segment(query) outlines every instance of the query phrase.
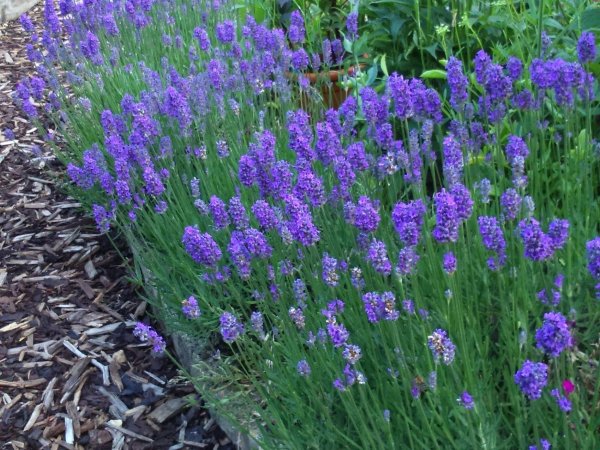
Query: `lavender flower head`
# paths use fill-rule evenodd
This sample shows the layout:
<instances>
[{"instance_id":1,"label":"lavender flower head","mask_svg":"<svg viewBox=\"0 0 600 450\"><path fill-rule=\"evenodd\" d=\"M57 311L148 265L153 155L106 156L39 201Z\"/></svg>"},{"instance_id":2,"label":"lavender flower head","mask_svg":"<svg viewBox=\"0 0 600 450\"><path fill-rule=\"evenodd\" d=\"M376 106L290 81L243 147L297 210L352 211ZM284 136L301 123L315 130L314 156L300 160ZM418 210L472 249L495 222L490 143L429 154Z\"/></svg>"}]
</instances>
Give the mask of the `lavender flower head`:
<instances>
[{"instance_id":1,"label":"lavender flower head","mask_svg":"<svg viewBox=\"0 0 600 450\"><path fill-rule=\"evenodd\" d=\"M345 326L342 324L337 323L336 319L332 315L332 319L328 319L327 332L332 342L332 345L337 348L343 346L349 338L349 333Z\"/></svg>"},{"instance_id":2,"label":"lavender flower head","mask_svg":"<svg viewBox=\"0 0 600 450\"><path fill-rule=\"evenodd\" d=\"M457 400L460 405L466 409L469 410L473 409L475 405L472 396L466 391L464 391Z\"/></svg>"},{"instance_id":3,"label":"lavender flower head","mask_svg":"<svg viewBox=\"0 0 600 450\"><path fill-rule=\"evenodd\" d=\"M428 338L428 346L432 352L435 361L437 362L441 360L442 364L449 365L454 361L456 347L455 346L448 336L447 332L441 329L436 329Z\"/></svg>"},{"instance_id":4,"label":"lavender flower head","mask_svg":"<svg viewBox=\"0 0 600 450\"><path fill-rule=\"evenodd\" d=\"M323 281L329 286L333 287L338 285L339 280L339 275L337 272L338 265L338 261L334 258L325 253L324 252L322 260L322 273Z\"/></svg>"},{"instance_id":5,"label":"lavender flower head","mask_svg":"<svg viewBox=\"0 0 600 450\"><path fill-rule=\"evenodd\" d=\"M353 210L353 224L361 231L365 233L375 232L380 222L380 217L378 213L378 202L374 202L365 196L361 196L358 201Z\"/></svg>"},{"instance_id":6,"label":"lavender flower head","mask_svg":"<svg viewBox=\"0 0 600 450\"><path fill-rule=\"evenodd\" d=\"M345 360L351 365L355 365L362 356L361 350L359 346L350 344L346 344L344 348L342 355Z\"/></svg>"},{"instance_id":7,"label":"lavender flower head","mask_svg":"<svg viewBox=\"0 0 600 450\"><path fill-rule=\"evenodd\" d=\"M524 244L524 251L525 257L534 261L541 261L550 258L553 254L553 246L551 238L544 233L539 222L533 218L522 220L519 224L519 232Z\"/></svg>"},{"instance_id":8,"label":"lavender flower head","mask_svg":"<svg viewBox=\"0 0 600 450\"><path fill-rule=\"evenodd\" d=\"M193 296L191 296L187 299L182 301L182 311L185 317L189 319L195 319L200 317L201 313L196 298Z\"/></svg>"},{"instance_id":9,"label":"lavender flower head","mask_svg":"<svg viewBox=\"0 0 600 450\"><path fill-rule=\"evenodd\" d=\"M367 261L369 261L375 270L385 276L390 275L392 270L392 266L387 254L385 243L374 239L371 243L368 250L366 257Z\"/></svg>"},{"instance_id":10,"label":"lavender flower head","mask_svg":"<svg viewBox=\"0 0 600 450\"><path fill-rule=\"evenodd\" d=\"M501 228L496 217L490 216L479 216L478 221L479 231L481 235L483 243L486 249L496 253L496 258L490 258L487 260L487 264L490 270L497 270L505 264L506 260L506 242Z\"/></svg>"},{"instance_id":11,"label":"lavender flower head","mask_svg":"<svg viewBox=\"0 0 600 450\"><path fill-rule=\"evenodd\" d=\"M142 342L149 342L152 346L152 352L156 354L160 354L164 352L166 347L166 344L163 338L150 326L140 322L138 322L135 327L133 332L134 336L138 337Z\"/></svg>"},{"instance_id":12,"label":"lavender flower head","mask_svg":"<svg viewBox=\"0 0 600 450\"><path fill-rule=\"evenodd\" d=\"M262 313L258 311L253 311L251 315L251 327L254 332L258 334L259 338L262 340L266 339L264 328L264 322Z\"/></svg>"},{"instance_id":13,"label":"lavender flower head","mask_svg":"<svg viewBox=\"0 0 600 450\"><path fill-rule=\"evenodd\" d=\"M311 372L311 368L309 364L306 360L300 360L297 364L296 369L298 373L298 374L304 377L308 377L309 376Z\"/></svg>"},{"instance_id":14,"label":"lavender flower head","mask_svg":"<svg viewBox=\"0 0 600 450\"><path fill-rule=\"evenodd\" d=\"M182 242L184 244L186 251L191 257L197 263L209 266L215 266L217 262L221 259L222 253L219 247L210 234L206 233L202 233L196 228L192 226L187 226L184 231Z\"/></svg>"},{"instance_id":15,"label":"lavender flower head","mask_svg":"<svg viewBox=\"0 0 600 450\"><path fill-rule=\"evenodd\" d=\"M305 38L305 27L304 20L299 10L296 10L292 12L290 20L290 26L288 31L288 35L290 40L293 44L299 44L303 42Z\"/></svg>"},{"instance_id":16,"label":"lavender flower head","mask_svg":"<svg viewBox=\"0 0 600 450\"><path fill-rule=\"evenodd\" d=\"M458 210L454 196L443 188L441 191L434 194L434 202L436 213L436 225L432 233L433 237L440 243L451 242L456 242L458 239L458 231L460 223L457 210Z\"/></svg>"},{"instance_id":17,"label":"lavender flower head","mask_svg":"<svg viewBox=\"0 0 600 450\"><path fill-rule=\"evenodd\" d=\"M514 380L522 392L531 400L535 400L541 397L543 388L547 385L548 367L545 363L536 363L529 360L526 360L518 371L514 374Z\"/></svg>"},{"instance_id":18,"label":"lavender flower head","mask_svg":"<svg viewBox=\"0 0 600 450\"><path fill-rule=\"evenodd\" d=\"M453 252L448 252L443 255L443 268L446 273L450 275L454 273L456 271L457 265L457 261L455 256Z\"/></svg>"},{"instance_id":19,"label":"lavender flower head","mask_svg":"<svg viewBox=\"0 0 600 450\"><path fill-rule=\"evenodd\" d=\"M464 73L462 62L453 56L448 59L447 68L447 79L450 90L450 103L455 110L459 110L468 100L468 86L469 84L468 79Z\"/></svg>"},{"instance_id":20,"label":"lavender flower head","mask_svg":"<svg viewBox=\"0 0 600 450\"><path fill-rule=\"evenodd\" d=\"M580 37L577 44L577 52L580 63L584 64L595 61L596 56L596 50L595 37L594 33L590 32L583 32Z\"/></svg>"},{"instance_id":21,"label":"lavender flower head","mask_svg":"<svg viewBox=\"0 0 600 450\"><path fill-rule=\"evenodd\" d=\"M416 246L407 246L400 250L398 257L398 263L395 270L398 275L406 276L413 273L420 258L420 257L416 250Z\"/></svg>"},{"instance_id":22,"label":"lavender flower head","mask_svg":"<svg viewBox=\"0 0 600 450\"><path fill-rule=\"evenodd\" d=\"M557 403L557 404L562 411L566 413L570 412L572 408L572 404L570 400L565 396L560 393L559 389L552 389L550 393L552 397L554 397Z\"/></svg>"},{"instance_id":23,"label":"lavender flower head","mask_svg":"<svg viewBox=\"0 0 600 450\"><path fill-rule=\"evenodd\" d=\"M509 187L501 196L500 201L504 217L504 219L510 221L516 219L520 211L522 201L521 197L515 189Z\"/></svg>"},{"instance_id":24,"label":"lavender flower head","mask_svg":"<svg viewBox=\"0 0 600 450\"><path fill-rule=\"evenodd\" d=\"M220 330L223 340L227 343L231 343L235 341L244 331L244 326L233 314L228 312L224 312L220 318Z\"/></svg>"},{"instance_id":25,"label":"lavender flower head","mask_svg":"<svg viewBox=\"0 0 600 450\"><path fill-rule=\"evenodd\" d=\"M591 240L586 243L586 254L588 263L587 267L593 278L600 282L600 235Z\"/></svg>"},{"instance_id":26,"label":"lavender flower head","mask_svg":"<svg viewBox=\"0 0 600 450\"><path fill-rule=\"evenodd\" d=\"M349 36L350 40L355 40L358 36L358 13L356 12L351 12L347 17L346 22L346 26Z\"/></svg>"},{"instance_id":27,"label":"lavender flower head","mask_svg":"<svg viewBox=\"0 0 600 450\"><path fill-rule=\"evenodd\" d=\"M537 348L552 357L556 358L566 349L573 345L573 338L571 335L570 328L566 318L561 313L555 312L544 313L544 321L541 327L537 330L535 335Z\"/></svg>"},{"instance_id":28,"label":"lavender flower head","mask_svg":"<svg viewBox=\"0 0 600 450\"><path fill-rule=\"evenodd\" d=\"M296 327L300 330L304 329L305 325L305 317L302 308L296 307L290 307L288 311L288 314L290 318L294 323Z\"/></svg>"},{"instance_id":29,"label":"lavender flower head","mask_svg":"<svg viewBox=\"0 0 600 450\"><path fill-rule=\"evenodd\" d=\"M209 206L210 212L214 222L216 228L221 229L226 228L229 224L229 215L228 215L225 203L218 197L216 195L212 195L209 202Z\"/></svg>"},{"instance_id":30,"label":"lavender flower head","mask_svg":"<svg viewBox=\"0 0 600 450\"><path fill-rule=\"evenodd\" d=\"M421 233L421 229L425 212L425 206L422 200L418 199L407 203L398 202L394 207L392 214L392 221L401 241L408 246L412 246L417 245Z\"/></svg>"}]
</instances>

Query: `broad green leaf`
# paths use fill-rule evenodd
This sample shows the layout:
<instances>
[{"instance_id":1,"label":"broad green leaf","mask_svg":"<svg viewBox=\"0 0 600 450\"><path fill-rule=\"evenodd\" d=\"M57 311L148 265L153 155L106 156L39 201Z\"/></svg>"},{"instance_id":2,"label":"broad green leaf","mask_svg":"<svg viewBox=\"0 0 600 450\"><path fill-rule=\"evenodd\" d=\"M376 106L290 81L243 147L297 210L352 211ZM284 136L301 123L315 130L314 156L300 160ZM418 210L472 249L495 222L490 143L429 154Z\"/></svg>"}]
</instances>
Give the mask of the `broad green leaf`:
<instances>
[{"instance_id":1,"label":"broad green leaf","mask_svg":"<svg viewBox=\"0 0 600 450\"><path fill-rule=\"evenodd\" d=\"M420 77L422 78L429 79L446 79L447 77L447 73L445 70L437 69L434 69L423 72Z\"/></svg>"},{"instance_id":2,"label":"broad green leaf","mask_svg":"<svg viewBox=\"0 0 600 450\"><path fill-rule=\"evenodd\" d=\"M600 7L590 6L582 12L581 19L581 25L583 30L600 29Z\"/></svg>"},{"instance_id":3,"label":"broad green leaf","mask_svg":"<svg viewBox=\"0 0 600 450\"><path fill-rule=\"evenodd\" d=\"M344 37L343 42L343 46L344 48L347 53L352 53L352 41L351 41L346 37Z\"/></svg>"},{"instance_id":4,"label":"broad green leaf","mask_svg":"<svg viewBox=\"0 0 600 450\"><path fill-rule=\"evenodd\" d=\"M387 77L389 76L386 61L386 54L383 54L380 64L383 74Z\"/></svg>"}]
</instances>

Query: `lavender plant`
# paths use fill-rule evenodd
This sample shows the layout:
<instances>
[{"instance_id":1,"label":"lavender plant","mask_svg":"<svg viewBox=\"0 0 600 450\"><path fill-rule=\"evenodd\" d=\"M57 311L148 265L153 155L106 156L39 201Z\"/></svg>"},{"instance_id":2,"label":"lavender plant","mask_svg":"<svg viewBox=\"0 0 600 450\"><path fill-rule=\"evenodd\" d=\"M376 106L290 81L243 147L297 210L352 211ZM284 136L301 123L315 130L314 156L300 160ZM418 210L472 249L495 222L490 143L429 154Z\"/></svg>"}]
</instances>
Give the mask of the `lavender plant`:
<instances>
[{"instance_id":1,"label":"lavender plant","mask_svg":"<svg viewBox=\"0 0 600 450\"><path fill-rule=\"evenodd\" d=\"M61 1L58 12L49 0L45 4L46 26L40 37L23 19L33 38L29 52L38 74L20 83L15 99L33 120L48 114L67 142L61 153L78 196L92 211L100 231L120 233L132 250L136 271L151 274L144 279L150 300L168 328L202 339L217 339L223 365L195 380L209 403L226 412L227 401L205 388L219 380L241 388L261 430L259 441L266 448L526 448L536 441L544 448L598 448L600 372L594 352L599 330L600 239L598 235L600 163L592 113L597 106L597 82L586 68L596 57L594 40L586 33L569 59L554 57L550 47L542 59L495 61L483 51L475 52L473 75L456 59L448 59L447 90L440 93L422 81L391 74L382 93L367 86L354 92L338 110L325 110L319 100L299 110L300 99L319 95L302 81L301 20L287 33L261 25L251 16L239 23L228 1L177 0ZM134 332L159 354L166 346L157 332L141 323Z\"/></svg>"}]
</instances>

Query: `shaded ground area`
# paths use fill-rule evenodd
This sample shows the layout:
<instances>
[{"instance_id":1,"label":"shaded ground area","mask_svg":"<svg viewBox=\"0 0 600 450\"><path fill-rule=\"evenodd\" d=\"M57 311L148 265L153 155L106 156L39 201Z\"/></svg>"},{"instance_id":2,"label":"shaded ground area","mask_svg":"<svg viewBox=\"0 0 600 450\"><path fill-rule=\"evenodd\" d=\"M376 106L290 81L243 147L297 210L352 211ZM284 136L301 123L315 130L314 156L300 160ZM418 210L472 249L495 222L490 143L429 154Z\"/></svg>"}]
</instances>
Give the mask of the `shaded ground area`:
<instances>
[{"instance_id":1,"label":"shaded ground area","mask_svg":"<svg viewBox=\"0 0 600 450\"><path fill-rule=\"evenodd\" d=\"M32 69L25 59L25 38L17 21L0 25L0 406L0 448L30 449L180 449L187 448L230 449L234 447L201 406L201 400L168 359L155 357L130 334L135 321L143 318L146 308L127 281L119 256L106 237L98 234L94 224L81 213L79 204L62 193L59 185L62 168L38 136L38 131L12 103L11 96L17 81ZM39 7L32 15L39 18Z\"/></svg>"}]
</instances>

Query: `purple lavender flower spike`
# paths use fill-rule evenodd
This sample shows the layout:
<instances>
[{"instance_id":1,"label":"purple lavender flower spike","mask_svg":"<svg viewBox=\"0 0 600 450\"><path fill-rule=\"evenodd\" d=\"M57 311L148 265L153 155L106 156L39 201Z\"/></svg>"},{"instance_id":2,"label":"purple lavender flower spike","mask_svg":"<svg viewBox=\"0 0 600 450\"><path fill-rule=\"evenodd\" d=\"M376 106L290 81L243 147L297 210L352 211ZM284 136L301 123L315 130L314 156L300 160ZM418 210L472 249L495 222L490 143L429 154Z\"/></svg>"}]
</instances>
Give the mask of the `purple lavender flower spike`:
<instances>
[{"instance_id":1,"label":"purple lavender flower spike","mask_svg":"<svg viewBox=\"0 0 600 450\"><path fill-rule=\"evenodd\" d=\"M509 78L514 82L520 78L523 71L523 64L521 60L513 56L510 56L506 64L506 69L508 73Z\"/></svg>"},{"instance_id":2,"label":"purple lavender flower spike","mask_svg":"<svg viewBox=\"0 0 600 450\"><path fill-rule=\"evenodd\" d=\"M231 313L225 311L220 317L220 331L224 342L228 343L232 343L240 336L244 333L244 325L238 321L237 317Z\"/></svg>"},{"instance_id":3,"label":"purple lavender flower spike","mask_svg":"<svg viewBox=\"0 0 600 450\"><path fill-rule=\"evenodd\" d=\"M249 227L249 221L246 210L239 196L235 196L230 199L229 204L228 210L231 220L235 227L239 230L243 230Z\"/></svg>"},{"instance_id":4,"label":"purple lavender flower spike","mask_svg":"<svg viewBox=\"0 0 600 450\"><path fill-rule=\"evenodd\" d=\"M561 393L559 389L552 389L550 393L552 397L554 397L559 407L563 412L568 413L570 412L572 408L572 404L570 400L565 396Z\"/></svg>"},{"instance_id":5,"label":"purple lavender flower spike","mask_svg":"<svg viewBox=\"0 0 600 450\"><path fill-rule=\"evenodd\" d=\"M216 25L216 36L218 40L222 43L227 44L231 44L235 39L235 26L232 20L226 20Z\"/></svg>"},{"instance_id":6,"label":"purple lavender flower spike","mask_svg":"<svg viewBox=\"0 0 600 450\"><path fill-rule=\"evenodd\" d=\"M213 195L210 199L209 206L210 212L214 222L216 228L221 229L226 228L229 224L229 215L228 215L225 203L217 196Z\"/></svg>"},{"instance_id":7,"label":"purple lavender flower spike","mask_svg":"<svg viewBox=\"0 0 600 450\"><path fill-rule=\"evenodd\" d=\"M279 223L279 220L272 207L266 201L262 200L257 200L252 207L252 212L256 218L261 228L267 231L276 228Z\"/></svg>"},{"instance_id":8,"label":"purple lavender flower spike","mask_svg":"<svg viewBox=\"0 0 600 450\"><path fill-rule=\"evenodd\" d=\"M374 202L365 196L361 196L358 201L353 211L353 224L361 231L365 233L370 233L375 231L379 225L380 219L378 212L378 202Z\"/></svg>"},{"instance_id":9,"label":"purple lavender flower spike","mask_svg":"<svg viewBox=\"0 0 600 450\"><path fill-rule=\"evenodd\" d=\"M432 233L433 236L439 243L454 242L458 241L458 232L460 221L458 216L457 207L454 196L443 188L441 191L434 194L434 202L436 213L436 225Z\"/></svg>"},{"instance_id":10,"label":"purple lavender flower spike","mask_svg":"<svg viewBox=\"0 0 600 450\"><path fill-rule=\"evenodd\" d=\"M573 345L573 338L571 335L570 328L566 318L561 314L557 312L544 313L544 321L542 325L536 332L536 346L545 353L554 358L558 357L563 351Z\"/></svg>"},{"instance_id":11,"label":"purple lavender flower spike","mask_svg":"<svg viewBox=\"0 0 600 450\"><path fill-rule=\"evenodd\" d=\"M435 361L441 361L444 365L449 365L454 361L456 347L450 339L446 331L441 329L436 329L428 338L428 346L432 352Z\"/></svg>"},{"instance_id":12,"label":"purple lavender flower spike","mask_svg":"<svg viewBox=\"0 0 600 450\"><path fill-rule=\"evenodd\" d=\"M471 395L466 391L464 391L457 400L459 404L463 407L468 410L470 410L474 408L475 404Z\"/></svg>"},{"instance_id":13,"label":"purple lavender flower spike","mask_svg":"<svg viewBox=\"0 0 600 450\"><path fill-rule=\"evenodd\" d=\"M594 33L590 32L583 32L580 37L577 44L577 50L578 58L581 64L585 64L594 61L596 57L596 50L595 37Z\"/></svg>"},{"instance_id":14,"label":"purple lavender flower spike","mask_svg":"<svg viewBox=\"0 0 600 450\"><path fill-rule=\"evenodd\" d=\"M525 396L526 396L531 400L535 400L541 397L543 388L547 385L548 367L545 363L536 363L529 360L526 360L520 369L515 374L513 379Z\"/></svg>"},{"instance_id":15,"label":"purple lavender flower spike","mask_svg":"<svg viewBox=\"0 0 600 450\"><path fill-rule=\"evenodd\" d=\"M185 317L189 319L194 319L198 318L201 314L201 312L196 299L194 296L190 296L190 297L182 302L182 311Z\"/></svg>"},{"instance_id":16,"label":"purple lavender flower spike","mask_svg":"<svg viewBox=\"0 0 600 450\"><path fill-rule=\"evenodd\" d=\"M539 222L533 218L522 220L519 224L519 233L524 244L524 251L525 257L534 261L542 261L551 257L554 252L554 245L552 240L548 235L544 233Z\"/></svg>"},{"instance_id":17,"label":"purple lavender flower spike","mask_svg":"<svg viewBox=\"0 0 600 450\"><path fill-rule=\"evenodd\" d=\"M483 243L486 249L496 253L496 258L490 258L487 263L490 270L497 270L505 264L506 260L506 243L503 234L496 217L480 216L478 219L479 231L482 237Z\"/></svg>"},{"instance_id":18,"label":"purple lavender flower spike","mask_svg":"<svg viewBox=\"0 0 600 450\"><path fill-rule=\"evenodd\" d=\"M142 342L149 342L152 346L152 352L155 354L160 354L164 352L166 347L166 344L164 340L153 328L148 325L138 322L135 327L133 332L134 336L138 337Z\"/></svg>"},{"instance_id":19,"label":"purple lavender flower spike","mask_svg":"<svg viewBox=\"0 0 600 450\"><path fill-rule=\"evenodd\" d=\"M470 191L461 183L457 183L450 188L450 192L452 195L457 208L456 212L459 220L461 221L465 221L471 216L473 207L473 202Z\"/></svg>"},{"instance_id":20,"label":"purple lavender flower spike","mask_svg":"<svg viewBox=\"0 0 600 450\"><path fill-rule=\"evenodd\" d=\"M342 355L345 360L351 365L355 365L362 356L361 350L359 346L351 344L347 344L344 348Z\"/></svg>"},{"instance_id":21,"label":"purple lavender flower spike","mask_svg":"<svg viewBox=\"0 0 600 450\"><path fill-rule=\"evenodd\" d=\"M293 44L300 44L304 41L305 37L305 27L304 20L299 10L296 10L292 12L290 20L290 26L288 31L288 35L290 40Z\"/></svg>"},{"instance_id":22,"label":"purple lavender flower spike","mask_svg":"<svg viewBox=\"0 0 600 450\"><path fill-rule=\"evenodd\" d=\"M382 293L381 296L382 318L389 321L393 321L397 320L400 314L396 308L396 302L394 294L388 291Z\"/></svg>"},{"instance_id":23,"label":"purple lavender flower spike","mask_svg":"<svg viewBox=\"0 0 600 450\"><path fill-rule=\"evenodd\" d=\"M468 100L468 87L469 83L467 78L463 71L463 66L461 61L453 56L448 59L447 68L447 78L450 89L450 103L455 110L460 111Z\"/></svg>"},{"instance_id":24,"label":"purple lavender flower spike","mask_svg":"<svg viewBox=\"0 0 600 450\"><path fill-rule=\"evenodd\" d=\"M405 276L412 274L415 270L420 257L417 252L415 246L407 246L400 250L398 257L398 263L395 270L398 275Z\"/></svg>"},{"instance_id":25,"label":"purple lavender flower spike","mask_svg":"<svg viewBox=\"0 0 600 450\"><path fill-rule=\"evenodd\" d=\"M392 214L392 221L401 241L408 246L412 246L417 245L420 237L425 211L425 206L422 200L418 199L407 203L398 202L394 207Z\"/></svg>"},{"instance_id":26,"label":"purple lavender flower spike","mask_svg":"<svg viewBox=\"0 0 600 450\"><path fill-rule=\"evenodd\" d=\"M196 228L192 226L187 226L184 231L182 242L184 244L186 251L196 263L203 264L209 266L215 266L222 256L221 250L210 234L206 233L202 233Z\"/></svg>"},{"instance_id":27,"label":"purple lavender flower spike","mask_svg":"<svg viewBox=\"0 0 600 450\"><path fill-rule=\"evenodd\" d=\"M453 252L448 252L443 255L443 268L446 273L450 275L454 273L456 271L457 265L457 261L455 256Z\"/></svg>"},{"instance_id":28,"label":"purple lavender flower spike","mask_svg":"<svg viewBox=\"0 0 600 450\"><path fill-rule=\"evenodd\" d=\"M368 292L363 295L362 299L364 304L365 312L370 323L376 323L381 320L382 312L382 305L381 296L376 292Z\"/></svg>"},{"instance_id":29,"label":"purple lavender flower spike","mask_svg":"<svg viewBox=\"0 0 600 450\"><path fill-rule=\"evenodd\" d=\"M339 274L337 273L338 261L334 258L330 257L327 253L324 252L322 262L322 274L323 280L327 285L333 287L338 285L339 279Z\"/></svg>"},{"instance_id":30,"label":"purple lavender flower spike","mask_svg":"<svg viewBox=\"0 0 600 450\"><path fill-rule=\"evenodd\" d=\"M346 21L346 28L348 32L349 38L352 40L356 40L358 36L358 13L354 11L349 14L348 15Z\"/></svg>"},{"instance_id":31,"label":"purple lavender flower spike","mask_svg":"<svg viewBox=\"0 0 600 450\"><path fill-rule=\"evenodd\" d=\"M311 372L311 368L309 364L306 360L300 360L297 364L296 371L297 369L298 374L304 377L306 377L310 376Z\"/></svg>"},{"instance_id":32,"label":"purple lavender flower spike","mask_svg":"<svg viewBox=\"0 0 600 450\"><path fill-rule=\"evenodd\" d=\"M568 238L569 223L568 220L562 219L553 219L549 225L548 235L551 240L551 244L554 250L558 249L562 249L566 242Z\"/></svg>"},{"instance_id":33,"label":"purple lavender flower spike","mask_svg":"<svg viewBox=\"0 0 600 450\"><path fill-rule=\"evenodd\" d=\"M516 219L521 209L522 198L515 189L509 187L501 196L500 202L501 204L502 210L505 220L510 221Z\"/></svg>"},{"instance_id":34,"label":"purple lavender flower spike","mask_svg":"<svg viewBox=\"0 0 600 450\"><path fill-rule=\"evenodd\" d=\"M302 308L296 307L290 307L288 311L288 314L290 318L294 323L296 327L300 330L304 329L305 325L305 317Z\"/></svg>"},{"instance_id":35,"label":"purple lavender flower spike","mask_svg":"<svg viewBox=\"0 0 600 450\"><path fill-rule=\"evenodd\" d=\"M600 235L591 240L586 243L586 255L588 264L587 267L592 277L599 281L600 281Z\"/></svg>"},{"instance_id":36,"label":"purple lavender flower spike","mask_svg":"<svg viewBox=\"0 0 600 450\"><path fill-rule=\"evenodd\" d=\"M443 148L444 152L444 176L447 186L451 187L460 182L462 176L464 164L463 159L462 150L459 143L453 135L449 135L444 138Z\"/></svg>"},{"instance_id":37,"label":"purple lavender flower spike","mask_svg":"<svg viewBox=\"0 0 600 450\"><path fill-rule=\"evenodd\" d=\"M258 311L253 311L251 314L251 327L254 332L258 335L261 340L265 340L266 336L264 329L264 322L262 313Z\"/></svg>"},{"instance_id":38,"label":"purple lavender flower spike","mask_svg":"<svg viewBox=\"0 0 600 450\"><path fill-rule=\"evenodd\" d=\"M28 33L32 33L35 31L35 27L29 16L26 14L24 14L20 16L19 20L22 27L24 31Z\"/></svg>"},{"instance_id":39,"label":"purple lavender flower spike","mask_svg":"<svg viewBox=\"0 0 600 450\"><path fill-rule=\"evenodd\" d=\"M331 340L334 347L341 347L345 344L349 337L349 332L343 324L338 324L334 318L327 325L327 332Z\"/></svg>"},{"instance_id":40,"label":"purple lavender flower spike","mask_svg":"<svg viewBox=\"0 0 600 450\"><path fill-rule=\"evenodd\" d=\"M366 258L371 264L375 270L385 276L390 275L392 270L392 265L387 255L387 250L384 242L380 241L374 239L371 243L367 252Z\"/></svg>"}]
</instances>

